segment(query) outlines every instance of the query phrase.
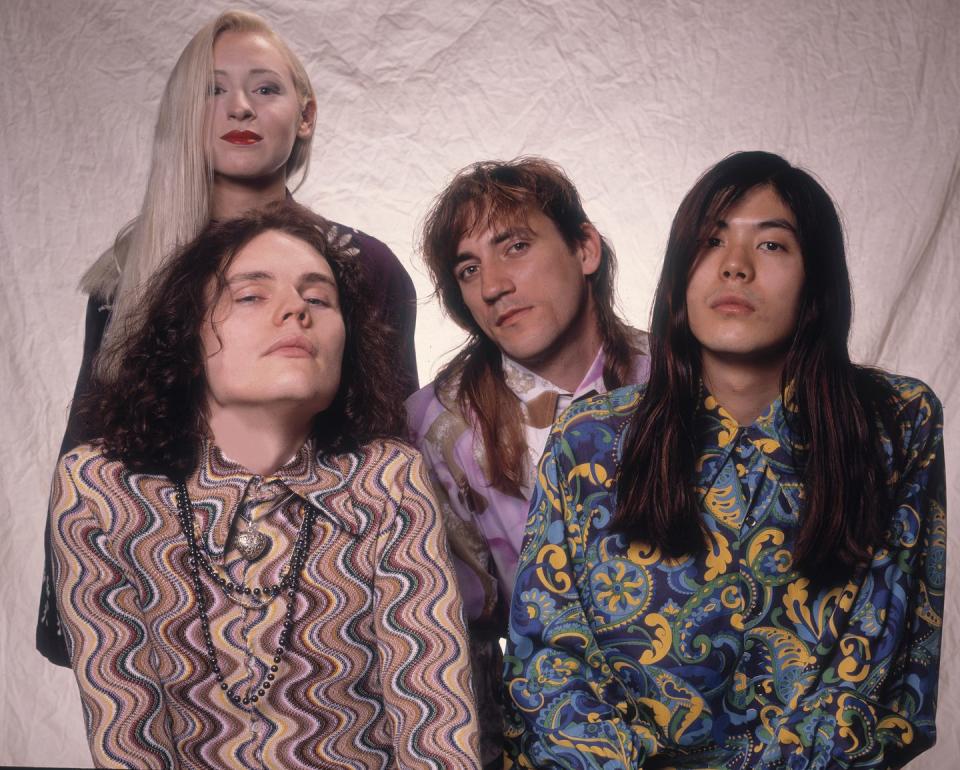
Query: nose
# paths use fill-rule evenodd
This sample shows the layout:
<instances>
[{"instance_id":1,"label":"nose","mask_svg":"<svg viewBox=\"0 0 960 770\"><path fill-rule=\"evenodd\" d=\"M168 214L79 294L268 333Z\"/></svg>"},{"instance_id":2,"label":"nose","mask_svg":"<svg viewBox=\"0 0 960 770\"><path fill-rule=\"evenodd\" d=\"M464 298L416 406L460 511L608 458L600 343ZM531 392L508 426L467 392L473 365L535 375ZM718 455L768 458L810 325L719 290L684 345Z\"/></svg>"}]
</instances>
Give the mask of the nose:
<instances>
[{"instance_id":1,"label":"nose","mask_svg":"<svg viewBox=\"0 0 960 770\"><path fill-rule=\"evenodd\" d=\"M228 94L227 113L228 117L237 120L247 120L255 117L255 112L252 105L243 89L234 89Z\"/></svg>"},{"instance_id":2,"label":"nose","mask_svg":"<svg viewBox=\"0 0 960 770\"><path fill-rule=\"evenodd\" d=\"M293 318L296 323L307 328L310 324L311 317L308 311L308 306L304 298L296 290L292 290L280 300L277 312L275 315L275 321L278 326L287 323L288 319Z\"/></svg>"},{"instance_id":3,"label":"nose","mask_svg":"<svg viewBox=\"0 0 960 770\"><path fill-rule=\"evenodd\" d=\"M743 245L733 244L724 252L720 267L722 278L727 280L748 281L753 279L754 271L751 254L749 248Z\"/></svg>"},{"instance_id":4,"label":"nose","mask_svg":"<svg viewBox=\"0 0 960 770\"><path fill-rule=\"evenodd\" d=\"M480 274L481 296L486 303L493 304L502 297L513 292L515 288L507 269L492 261L483 267Z\"/></svg>"}]
</instances>

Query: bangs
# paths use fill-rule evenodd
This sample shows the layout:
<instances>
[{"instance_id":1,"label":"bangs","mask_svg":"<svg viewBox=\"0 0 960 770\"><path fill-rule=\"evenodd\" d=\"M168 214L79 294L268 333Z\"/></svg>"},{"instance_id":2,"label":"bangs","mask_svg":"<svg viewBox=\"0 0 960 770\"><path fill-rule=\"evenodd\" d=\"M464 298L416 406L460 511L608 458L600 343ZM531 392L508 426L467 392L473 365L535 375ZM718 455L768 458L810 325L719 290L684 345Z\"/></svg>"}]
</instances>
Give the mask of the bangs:
<instances>
[{"instance_id":1,"label":"bangs","mask_svg":"<svg viewBox=\"0 0 960 770\"><path fill-rule=\"evenodd\" d=\"M446 242L452 246L446 256L448 267L452 267L458 262L458 245L466 237L489 230L520 225L527 226L530 207L538 204L529 191L496 187L465 199L457 207L455 215L452 219Z\"/></svg>"}]
</instances>

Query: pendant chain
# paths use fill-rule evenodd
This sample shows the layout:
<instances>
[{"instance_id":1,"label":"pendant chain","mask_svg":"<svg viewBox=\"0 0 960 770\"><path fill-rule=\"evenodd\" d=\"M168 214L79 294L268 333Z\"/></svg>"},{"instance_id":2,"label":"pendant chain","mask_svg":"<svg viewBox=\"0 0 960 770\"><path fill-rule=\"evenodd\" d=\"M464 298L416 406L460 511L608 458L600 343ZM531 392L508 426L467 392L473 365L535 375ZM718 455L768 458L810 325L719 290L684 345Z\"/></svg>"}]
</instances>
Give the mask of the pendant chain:
<instances>
[{"instance_id":1,"label":"pendant chain","mask_svg":"<svg viewBox=\"0 0 960 770\"><path fill-rule=\"evenodd\" d=\"M207 659L221 689L232 703L243 710L248 711L246 707L264 697L274 681L281 661L289 646L290 635L294 621L295 602L302 570L312 535L312 526L316 513L316 508L308 503L304 515L285 574L279 583L266 587L251 588L228 580L215 569L196 542L192 504L184 480L179 480L176 486L176 493L180 522L188 543L189 557L188 562L197 603ZM230 691L238 685L228 685L218 663L209 623L206 598L203 592L200 571L201 567L214 581L228 598L233 594L259 597L264 596L275 597L285 590L286 608L282 630L268 671L252 695L242 696Z\"/></svg>"}]
</instances>

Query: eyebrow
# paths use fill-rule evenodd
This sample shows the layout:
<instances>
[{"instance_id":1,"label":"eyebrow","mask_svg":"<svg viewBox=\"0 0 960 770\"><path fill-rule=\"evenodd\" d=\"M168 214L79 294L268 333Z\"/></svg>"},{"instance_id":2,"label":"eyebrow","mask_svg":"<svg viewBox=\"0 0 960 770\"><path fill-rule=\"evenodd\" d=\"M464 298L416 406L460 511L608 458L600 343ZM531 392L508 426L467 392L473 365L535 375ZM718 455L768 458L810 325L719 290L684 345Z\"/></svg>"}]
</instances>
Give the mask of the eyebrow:
<instances>
[{"instance_id":1,"label":"eyebrow","mask_svg":"<svg viewBox=\"0 0 960 770\"><path fill-rule=\"evenodd\" d=\"M302 287L304 285L321 284L327 284L336 290L338 288L336 282L331 276L321 273L314 272L312 273L307 273L301 276L299 283Z\"/></svg>"},{"instance_id":2,"label":"eyebrow","mask_svg":"<svg viewBox=\"0 0 960 770\"><path fill-rule=\"evenodd\" d=\"M256 68L248 71L247 75L254 75L269 74L277 77L281 77L280 73L274 70L267 68ZM214 74L224 76L228 74L226 70L215 69Z\"/></svg>"},{"instance_id":3,"label":"eyebrow","mask_svg":"<svg viewBox=\"0 0 960 770\"><path fill-rule=\"evenodd\" d=\"M323 273L315 272L310 272L299 276L298 285L303 286L317 284L327 284L336 290L338 288L335 280L330 276ZM275 275L269 272L263 271L249 271L251 272L240 273L228 278L226 282L230 285L249 281L275 280Z\"/></svg>"},{"instance_id":4,"label":"eyebrow","mask_svg":"<svg viewBox=\"0 0 960 770\"><path fill-rule=\"evenodd\" d=\"M531 238L536 236L536 232L526 225L514 225L496 233L489 239L488 243L495 246L516 237ZM457 264L473 257L474 255L468 251L457 253L453 264Z\"/></svg>"},{"instance_id":5,"label":"eyebrow","mask_svg":"<svg viewBox=\"0 0 960 770\"><path fill-rule=\"evenodd\" d=\"M784 229L796 235L797 233L797 228L787 220L782 218L765 220L752 224L754 230L775 229ZM721 229L728 227L728 222L722 219L717 222L716 226Z\"/></svg>"}]
</instances>

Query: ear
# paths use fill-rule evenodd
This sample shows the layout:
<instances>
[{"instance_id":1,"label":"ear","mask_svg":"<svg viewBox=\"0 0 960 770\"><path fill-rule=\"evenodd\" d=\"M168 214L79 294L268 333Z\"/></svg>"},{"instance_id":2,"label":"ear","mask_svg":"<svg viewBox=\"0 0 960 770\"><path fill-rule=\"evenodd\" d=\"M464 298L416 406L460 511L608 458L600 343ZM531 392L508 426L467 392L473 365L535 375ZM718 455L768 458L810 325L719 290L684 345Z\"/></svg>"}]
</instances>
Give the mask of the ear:
<instances>
[{"instance_id":1,"label":"ear","mask_svg":"<svg viewBox=\"0 0 960 770\"><path fill-rule=\"evenodd\" d=\"M297 137L300 139L307 139L311 137L315 128L316 114L316 101L310 98L304 106L301 112L301 116L297 131Z\"/></svg>"},{"instance_id":2,"label":"ear","mask_svg":"<svg viewBox=\"0 0 960 770\"><path fill-rule=\"evenodd\" d=\"M600 267L602 256L601 238L599 232L589 221L582 226L583 237L578 246L578 255L580 259L583 275L588 276L596 272Z\"/></svg>"}]
</instances>

